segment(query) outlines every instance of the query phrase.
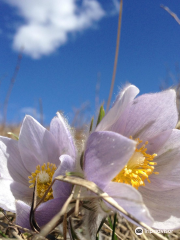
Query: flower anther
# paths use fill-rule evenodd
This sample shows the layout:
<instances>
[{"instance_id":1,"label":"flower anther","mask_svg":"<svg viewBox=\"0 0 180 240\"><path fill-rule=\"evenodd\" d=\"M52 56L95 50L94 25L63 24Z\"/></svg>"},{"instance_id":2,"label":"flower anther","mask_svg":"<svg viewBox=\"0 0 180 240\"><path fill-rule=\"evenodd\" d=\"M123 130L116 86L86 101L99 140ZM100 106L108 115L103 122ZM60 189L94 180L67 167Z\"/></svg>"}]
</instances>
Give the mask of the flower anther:
<instances>
[{"instance_id":1,"label":"flower anther","mask_svg":"<svg viewBox=\"0 0 180 240\"><path fill-rule=\"evenodd\" d=\"M38 165L36 168L35 172L32 173L31 176L27 177L30 179L29 182L31 184L29 187L29 188L33 188L35 184L35 183L37 179L37 196L41 199L49 187L52 182L52 178L57 168L56 165L48 162L47 165L45 162L42 166ZM53 195L52 188L51 188L44 200L45 201L49 201L47 200L53 199Z\"/></svg>"},{"instance_id":2,"label":"flower anther","mask_svg":"<svg viewBox=\"0 0 180 240\"><path fill-rule=\"evenodd\" d=\"M139 148L137 148L137 146L143 141L138 138L134 140L137 142L137 143L135 151L125 167L122 169L112 181L117 182L129 184L133 186L133 187L137 189L141 186L145 186L144 180L145 182L146 178L149 183L150 183L149 177L152 173L157 174L158 174L158 172L154 172L154 166L158 164L152 160L157 156L157 154L153 154L151 155L146 153L147 149L146 146L149 142L147 141Z\"/></svg>"}]
</instances>

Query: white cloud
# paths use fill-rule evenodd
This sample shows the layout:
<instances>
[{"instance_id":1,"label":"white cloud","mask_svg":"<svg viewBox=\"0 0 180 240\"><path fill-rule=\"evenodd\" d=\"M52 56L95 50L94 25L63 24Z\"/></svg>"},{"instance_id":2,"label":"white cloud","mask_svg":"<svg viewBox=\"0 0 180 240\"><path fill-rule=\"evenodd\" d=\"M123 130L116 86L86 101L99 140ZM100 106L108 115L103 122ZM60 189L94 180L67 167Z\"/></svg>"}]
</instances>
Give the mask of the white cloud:
<instances>
[{"instance_id":1,"label":"white cloud","mask_svg":"<svg viewBox=\"0 0 180 240\"><path fill-rule=\"evenodd\" d=\"M114 14L120 13L119 12L120 4L118 0L112 0L113 4L114 4L114 8L111 13Z\"/></svg>"},{"instance_id":2,"label":"white cloud","mask_svg":"<svg viewBox=\"0 0 180 240\"><path fill-rule=\"evenodd\" d=\"M39 58L44 55L47 55L53 52L59 47L67 42L68 38L68 34L76 32L81 31L92 26L95 22L100 20L104 15L105 17L105 12L100 5L97 0L83 0L79 1L75 0L6 0L6 2L18 9L18 14L24 18L24 23L16 29L17 31L13 39L13 48L18 51L23 47L25 53L33 58Z\"/></svg>"}]
</instances>

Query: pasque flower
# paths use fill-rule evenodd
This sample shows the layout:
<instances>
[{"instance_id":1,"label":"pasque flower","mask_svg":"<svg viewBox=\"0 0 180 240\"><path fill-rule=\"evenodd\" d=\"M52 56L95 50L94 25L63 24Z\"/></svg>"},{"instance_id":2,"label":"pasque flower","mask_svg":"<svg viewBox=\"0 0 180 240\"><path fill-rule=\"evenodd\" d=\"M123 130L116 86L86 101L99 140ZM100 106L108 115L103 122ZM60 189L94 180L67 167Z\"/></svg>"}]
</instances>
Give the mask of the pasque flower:
<instances>
[{"instance_id":1,"label":"pasque flower","mask_svg":"<svg viewBox=\"0 0 180 240\"><path fill-rule=\"evenodd\" d=\"M178 118L176 103L176 96L175 91L171 89L163 92L151 94L147 94L134 98L140 92L135 86L129 85L119 94L113 106L108 112L97 127L95 132L88 139L85 157L85 170L86 176L89 180L93 181L111 196L118 196L114 199L128 211L133 214L131 202L125 203L120 199L124 186L129 186L129 196L132 195L130 189L132 188L142 196L144 203L148 209L150 214L154 220L153 227L159 229L175 229L180 227L180 213L179 209L180 189L180 131L175 128ZM109 156L108 160L104 157L103 161L98 161L98 151L96 147L91 151L93 162L89 160L89 149L91 145L97 141L95 135L107 131L123 135L124 137L132 139L136 142L135 151L125 163L120 159ZM107 166L104 177L101 176L101 171L99 167L100 162ZM110 167L110 162L115 166L113 170ZM122 144L118 146L122 149ZM113 151L113 143L112 147L111 154ZM138 218L136 214L133 215Z\"/></svg>"},{"instance_id":2,"label":"pasque flower","mask_svg":"<svg viewBox=\"0 0 180 240\"><path fill-rule=\"evenodd\" d=\"M146 94L134 99L139 92L135 86L129 85L119 94L113 106L99 124L94 132L88 138L85 146L84 159L84 177L89 180L96 183L100 188L116 200L116 202L137 219L155 228L168 229L172 229L180 227L180 220L177 213L179 193L178 189L180 183L178 173L179 169L180 143L178 139L179 131L175 129L177 121L176 95L174 90L168 90L163 92L151 94ZM176 197L171 200L171 193ZM171 220L176 220L176 224ZM172 206L167 210L168 206Z\"/></svg>"},{"instance_id":3,"label":"pasque flower","mask_svg":"<svg viewBox=\"0 0 180 240\"><path fill-rule=\"evenodd\" d=\"M76 149L71 135L63 119L59 113L58 116L53 119L50 125L50 131L47 130L39 124L36 120L29 116L26 116L22 125L18 141L2 137L0 139L0 151L3 158L7 163L8 168L12 181L10 188L16 200L16 223L23 227L30 228L29 221L30 206L32 199L32 194L35 181L37 178L37 194L39 198L41 198L54 178L59 175L65 175L67 171L72 172L76 171L76 166L75 162L76 158ZM86 158L93 166L98 167L99 171L98 176L105 181L112 175L107 170L107 164L109 160L109 171L113 173L113 169L123 163L125 164L134 152L136 142L119 134L107 131L103 132L93 133L87 142L90 142L93 137L92 143L87 143L86 154ZM35 216L36 220L41 227L48 222L61 208L70 194L72 187L70 184L62 182L56 181L46 198L44 203L41 204L36 211ZM133 204L130 206L134 209L133 211L137 216L141 216L144 222L150 224L152 220L151 219L146 208L143 203L139 193L127 186L122 184L122 193L121 197L125 197L127 201L133 197ZM91 153L98 151L98 156L101 161L98 166L97 165L98 162ZM111 158L114 161L119 160L116 165L113 164ZM5 192L2 199L6 199L6 194Z\"/></svg>"},{"instance_id":4,"label":"pasque flower","mask_svg":"<svg viewBox=\"0 0 180 240\"><path fill-rule=\"evenodd\" d=\"M119 94L114 105L105 116L92 134L88 138L85 146L84 161L84 177L89 180L96 183L101 189L109 194L116 202L137 219L155 228L162 229L172 229L180 227L180 219L178 214L179 184L179 160L180 154L179 131L175 129L177 121L176 95L174 90L168 90L163 92L151 94L146 94L134 99L139 92L135 86L129 85ZM65 160L70 157L64 156Z\"/></svg>"},{"instance_id":5,"label":"pasque flower","mask_svg":"<svg viewBox=\"0 0 180 240\"><path fill-rule=\"evenodd\" d=\"M132 214L138 219L144 222L149 225L152 225L153 221L152 217L150 215L148 210L144 204L140 193L136 189L129 185L121 183L117 183L111 182L118 173L120 169L124 167L133 154L136 148L136 141L129 138L123 136L117 133L109 131L99 131L91 134L88 139L85 147L84 160L84 166L83 170L84 178L93 182L97 184L100 188L106 192L117 201L120 206L121 206L131 214ZM102 201L101 206L108 212L109 210ZM83 193L82 197L85 195L88 199L88 192ZM72 157L66 156L63 157L67 160ZM68 173L70 171L67 169ZM92 196L92 193L89 194Z\"/></svg>"},{"instance_id":6,"label":"pasque flower","mask_svg":"<svg viewBox=\"0 0 180 240\"><path fill-rule=\"evenodd\" d=\"M64 175L67 168L71 171L75 168L76 150L73 139L71 135L68 127L62 116L58 113L56 117L51 121L49 132L34 119L30 116L26 116L21 127L19 139L18 141L4 137L0 137L0 166L1 176L0 183L1 185L0 206L7 210L15 210L15 204L16 206L16 222L23 227L30 228L29 221L30 203L31 205L34 184L37 178L37 196L41 199L51 183L54 177L58 175ZM37 222L41 226L47 223L61 208L71 192L72 187L69 183L56 182L42 204L38 208L35 215ZM68 154L65 163L64 158L65 154Z\"/></svg>"},{"instance_id":7,"label":"pasque flower","mask_svg":"<svg viewBox=\"0 0 180 240\"><path fill-rule=\"evenodd\" d=\"M180 213L178 213L180 192L180 148L180 137L179 130L174 129L176 125L177 121L176 95L174 90L168 90L160 93L148 94L135 98L139 91L135 86L129 85L119 94L113 106L107 113L97 127L95 131L89 136L85 145L83 170L85 178L96 183L99 187L113 197L120 206L139 220L158 229L174 229L180 227ZM40 198L45 191L48 184L58 175L65 175L66 171L71 172L75 171L76 150L70 133L62 117L59 114L58 117L53 119L49 131L45 129L31 117L27 116L23 123L18 141L1 137L0 140L0 155L1 185L4 187L10 185L11 190L16 199L20 199L16 202L17 214L17 223L25 227L29 227L29 214L30 208L29 204L32 198L32 188L36 178L38 183L37 190ZM36 212L36 219L40 226L44 225L59 211L69 195L71 191L71 185L63 182L56 182L45 202L40 205ZM1 197L1 206L4 206L6 198L4 193ZM6 167L6 163L8 167L8 172Z\"/></svg>"}]
</instances>

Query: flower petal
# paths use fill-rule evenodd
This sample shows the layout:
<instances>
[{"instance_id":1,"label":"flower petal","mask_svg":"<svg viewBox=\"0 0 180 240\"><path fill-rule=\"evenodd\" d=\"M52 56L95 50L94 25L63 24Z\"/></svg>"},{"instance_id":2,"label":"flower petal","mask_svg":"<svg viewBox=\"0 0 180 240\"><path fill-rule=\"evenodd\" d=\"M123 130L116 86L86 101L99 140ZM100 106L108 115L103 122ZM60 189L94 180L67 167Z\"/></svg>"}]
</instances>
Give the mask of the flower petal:
<instances>
[{"instance_id":1,"label":"flower petal","mask_svg":"<svg viewBox=\"0 0 180 240\"><path fill-rule=\"evenodd\" d=\"M136 142L116 133L103 131L105 132L96 132L92 133L88 139L85 153L84 157L85 161L84 164L84 168L85 174L87 179L94 182L101 188L105 186L119 173L126 164L132 155L134 151L136 146Z\"/></svg>"},{"instance_id":2,"label":"flower petal","mask_svg":"<svg viewBox=\"0 0 180 240\"><path fill-rule=\"evenodd\" d=\"M129 185L121 183L111 182L105 187L104 191L111 197L123 208L130 214L140 221L144 222L145 223L150 226L152 226L153 222L153 220L148 210L144 204L142 198L142 197L138 191L134 188ZM132 221L129 217L128 220ZM121 211L120 214L122 214ZM127 218L125 215L124 216Z\"/></svg>"},{"instance_id":3,"label":"flower petal","mask_svg":"<svg viewBox=\"0 0 180 240\"><path fill-rule=\"evenodd\" d=\"M139 92L139 89L133 85L129 85L129 86L124 89L124 90L120 92L115 102L114 106L110 109L102 120L99 124L96 129L96 131L106 131L111 129L112 127L116 122L122 115L124 111L129 104L131 102L132 102L135 97ZM118 131L113 130L116 132Z\"/></svg>"},{"instance_id":4,"label":"flower petal","mask_svg":"<svg viewBox=\"0 0 180 240\"><path fill-rule=\"evenodd\" d=\"M141 193L145 204L149 210L154 220L153 228L160 229L179 229L180 227L180 211L178 211L179 207L180 192L180 188L175 189L166 191L155 191L149 190L145 188L141 188Z\"/></svg>"},{"instance_id":5,"label":"flower petal","mask_svg":"<svg viewBox=\"0 0 180 240\"><path fill-rule=\"evenodd\" d=\"M171 133L171 134L167 140L161 147L159 150L160 151L157 151L158 156L160 156L162 154L172 151L173 149L180 148L180 130L176 129L173 129Z\"/></svg>"},{"instance_id":6,"label":"flower petal","mask_svg":"<svg viewBox=\"0 0 180 240\"><path fill-rule=\"evenodd\" d=\"M54 174L53 179L54 181L54 178L60 175L65 175L67 171L68 172L73 172L75 168L75 163L74 159L67 155L62 155L60 158L61 163L57 170L56 170ZM59 181L57 180L53 185L52 190L53 188L53 194L54 198L63 197L67 199L69 196L72 190L72 184L67 183L65 182Z\"/></svg>"},{"instance_id":7,"label":"flower petal","mask_svg":"<svg viewBox=\"0 0 180 240\"><path fill-rule=\"evenodd\" d=\"M9 175L9 171L7 166L7 162L8 156L6 152L6 148L7 148L5 144L4 145L3 141L1 141L1 138L5 138L4 137L0 137L0 178L11 180L12 180L12 178L10 174ZM5 139L7 139L6 137Z\"/></svg>"},{"instance_id":8,"label":"flower petal","mask_svg":"<svg viewBox=\"0 0 180 240\"><path fill-rule=\"evenodd\" d=\"M61 209L66 200L67 199L61 198L57 198L48 201L41 204L36 211L35 216L35 218L39 226L41 227L49 222ZM16 204L17 213L16 216L16 224L21 226L22 227L30 229L29 219L30 207L30 206L25 203L21 201L17 201Z\"/></svg>"},{"instance_id":9,"label":"flower petal","mask_svg":"<svg viewBox=\"0 0 180 240\"><path fill-rule=\"evenodd\" d=\"M60 155L65 154L72 156L74 159L75 157L76 151L73 139L69 130L67 124L63 118L60 113L57 113L57 117L54 117L50 124L50 131L53 135L55 138L57 142L59 147Z\"/></svg>"},{"instance_id":10,"label":"flower petal","mask_svg":"<svg viewBox=\"0 0 180 240\"><path fill-rule=\"evenodd\" d=\"M20 133L19 141L18 141L20 153L22 157L23 162L28 171L33 172L35 171L37 165L43 165L43 164L48 162L56 164L58 166L60 162L59 161L59 157L60 155L58 146L52 134L42 126L33 118L30 116L26 116L23 122Z\"/></svg>"},{"instance_id":11,"label":"flower petal","mask_svg":"<svg viewBox=\"0 0 180 240\"><path fill-rule=\"evenodd\" d=\"M29 216L30 210L30 206L25 203L22 201L16 201L16 224L24 228L32 229L31 228L29 222Z\"/></svg>"},{"instance_id":12,"label":"flower petal","mask_svg":"<svg viewBox=\"0 0 180 240\"><path fill-rule=\"evenodd\" d=\"M158 153L159 152L161 148L169 138L171 135L173 130L171 128L170 130L164 131L158 134L152 138L148 139L147 138L148 143L147 148L147 153L150 154Z\"/></svg>"},{"instance_id":13,"label":"flower petal","mask_svg":"<svg viewBox=\"0 0 180 240\"><path fill-rule=\"evenodd\" d=\"M10 185L12 182L11 180L1 179L0 180L0 190L1 188L0 195L0 207L4 209L5 210L13 212L16 212L15 203L15 199L11 191L10 186Z\"/></svg>"},{"instance_id":14,"label":"flower petal","mask_svg":"<svg viewBox=\"0 0 180 240\"><path fill-rule=\"evenodd\" d=\"M0 169L2 177L4 178L11 179L11 176L15 181L20 182L25 185L28 185L28 179L29 173L24 166L18 149L18 141L5 137L1 137L0 135L0 165L1 169ZM10 172L10 176L9 174Z\"/></svg>"},{"instance_id":15,"label":"flower petal","mask_svg":"<svg viewBox=\"0 0 180 240\"><path fill-rule=\"evenodd\" d=\"M127 136L131 136L134 138L138 137L142 140L146 140L151 138L155 136L161 132L175 127L178 119L178 116L176 104L176 95L175 91L171 89L163 92L151 94L146 94L139 97L134 100L132 105L130 108L129 114L127 118L127 123L126 128L123 135Z\"/></svg>"},{"instance_id":16,"label":"flower petal","mask_svg":"<svg viewBox=\"0 0 180 240\"><path fill-rule=\"evenodd\" d=\"M25 203L30 203L32 202L33 190L33 189L26 186L25 185L18 182L12 182L10 186L12 192L16 199L17 200L21 200L27 202Z\"/></svg>"},{"instance_id":17,"label":"flower petal","mask_svg":"<svg viewBox=\"0 0 180 240\"><path fill-rule=\"evenodd\" d=\"M155 167L155 172L156 172L160 173L158 175L152 174L149 178L151 182L152 183L146 183L146 188L149 189L156 191L162 191L169 190L180 187L180 135L180 131L176 129L175 129L171 131L171 135L161 148L157 153L159 155L153 160L158 163Z\"/></svg>"}]
</instances>

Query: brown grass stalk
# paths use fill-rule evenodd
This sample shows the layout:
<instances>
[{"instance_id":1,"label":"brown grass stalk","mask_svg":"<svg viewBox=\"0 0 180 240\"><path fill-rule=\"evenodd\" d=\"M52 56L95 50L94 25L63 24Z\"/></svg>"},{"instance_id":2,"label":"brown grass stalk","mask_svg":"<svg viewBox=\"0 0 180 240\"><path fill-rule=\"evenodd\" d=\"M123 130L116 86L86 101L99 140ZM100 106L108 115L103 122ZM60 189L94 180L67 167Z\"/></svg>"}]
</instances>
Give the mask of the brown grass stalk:
<instances>
[{"instance_id":1,"label":"brown grass stalk","mask_svg":"<svg viewBox=\"0 0 180 240\"><path fill-rule=\"evenodd\" d=\"M180 20L176 14L170 10L167 6L161 5L159 6L162 8L170 14L176 21L180 26Z\"/></svg>"},{"instance_id":2,"label":"brown grass stalk","mask_svg":"<svg viewBox=\"0 0 180 240\"><path fill-rule=\"evenodd\" d=\"M113 75L112 77L110 91L109 96L106 109L106 113L109 109L112 96L112 94L114 86L116 73L118 58L119 51L120 41L121 26L122 18L122 14L123 0L121 0L120 5L119 13L118 26L117 40L116 45L115 59L114 62Z\"/></svg>"},{"instance_id":3,"label":"brown grass stalk","mask_svg":"<svg viewBox=\"0 0 180 240\"><path fill-rule=\"evenodd\" d=\"M4 101L3 110L3 126L4 128L6 124L7 112L8 104L12 90L16 79L19 71L22 57L22 49L20 53L19 53L15 69L11 79L9 87Z\"/></svg>"}]
</instances>

